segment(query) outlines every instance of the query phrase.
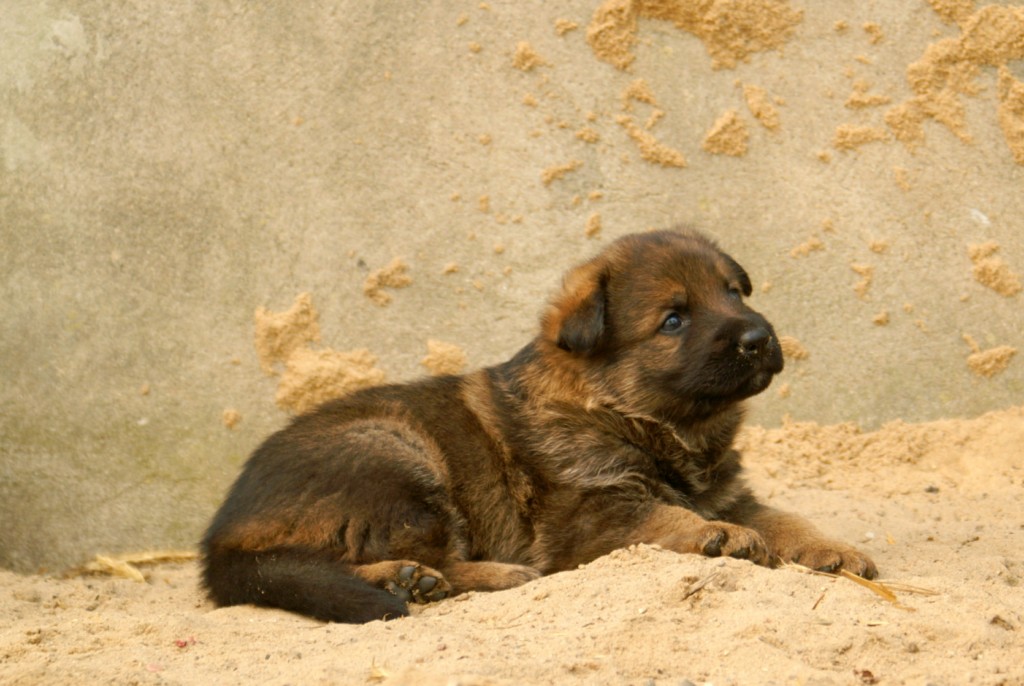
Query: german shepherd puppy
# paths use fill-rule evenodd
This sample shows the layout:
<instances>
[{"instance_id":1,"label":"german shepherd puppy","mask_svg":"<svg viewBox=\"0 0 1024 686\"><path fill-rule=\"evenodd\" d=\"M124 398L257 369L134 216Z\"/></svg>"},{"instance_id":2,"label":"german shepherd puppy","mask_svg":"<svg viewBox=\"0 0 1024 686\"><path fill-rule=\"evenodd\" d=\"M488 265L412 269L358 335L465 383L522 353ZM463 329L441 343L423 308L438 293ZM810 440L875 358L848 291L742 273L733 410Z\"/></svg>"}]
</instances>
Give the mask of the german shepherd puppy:
<instances>
[{"instance_id":1,"label":"german shepherd puppy","mask_svg":"<svg viewBox=\"0 0 1024 686\"><path fill-rule=\"evenodd\" d=\"M740 455L730 447L743 417L741 401L764 390L784 366L779 343L768 320L744 304L752 285L745 271L710 240L692 231L662 231L625 236L570 272L543 315L539 335L509 361L474 373L371 388L325 403L267 439L250 458L203 539L204 584L217 605L250 604L278 607L327 621L358 623L408 615L407 601L428 602L471 590L497 590L518 586L541 575L571 569L631 543L656 544L675 552L743 558L764 566L790 560L822 571L844 569L869 578L877 574L873 561L850 546L825 538L803 519L760 504L741 480Z\"/></svg>"}]
</instances>

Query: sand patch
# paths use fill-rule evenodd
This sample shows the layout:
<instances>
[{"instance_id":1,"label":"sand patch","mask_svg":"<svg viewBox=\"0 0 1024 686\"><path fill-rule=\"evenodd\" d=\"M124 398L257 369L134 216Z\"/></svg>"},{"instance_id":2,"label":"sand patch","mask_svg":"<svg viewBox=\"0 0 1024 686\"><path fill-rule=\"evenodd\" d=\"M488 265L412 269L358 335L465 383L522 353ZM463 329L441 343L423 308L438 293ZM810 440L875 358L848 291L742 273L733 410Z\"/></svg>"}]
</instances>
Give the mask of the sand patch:
<instances>
[{"instance_id":1,"label":"sand patch","mask_svg":"<svg viewBox=\"0 0 1024 686\"><path fill-rule=\"evenodd\" d=\"M549 64L542 58L536 52L529 43L525 41L517 42L512 61L515 68L525 72L529 72L538 67Z\"/></svg>"},{"instance_id":2,"label":"sand patch","mask_svg":"<svg viewBox=\"0 0 1024 686\"><path fill-rule=\"evenodd\" d=\"M268 374L274 374L274 364L285 361L294 351L307 343L321 340L318 319L318 314L313 307L310 293L301 293L296 299L291 308L283 312L272 312L261 306L254 312L255 328L255 338L254 342L261 369Z\"/></svg>"},{"instance_id":3,"label":"sand patch","mask_svg":"<svg viewBox=\"0 0 1024 686\"><path fill-rule=\"evenodd\" d=\"M400 258L394 258L389 264L370 273L365 280L363 286L363 293L376 304L383 307L389 304L393 298L391 294L384 291L383 288L403 288L411 285L412 279L408 274L408 265Z\"/></svg>"},{"instance_id":4,"label":"sand patch","mask_svg":"<svg viewBox=\"0 0 1024 686\"><path fill-rule=\"evenodd\" d=\"M875 239L868 242L868 249L877 254L884 254L889 251L890 243L886 240L879 240Z\"/></svg>"},{"instance_id":5,"label":"sand patch","mask_svg":"<svg viewBox=\"0 0 1024 686\"><path fill-rule=\"evenodd\" d=\"M968 19L973 13L975 8L975 4L974 0L927 0L933 9L945 23L950 24L960 23Z\"/></svg>"},{"instance_id":6,"label":"sand patch","mask_svg":"<svg viewBox=\"0 0 1024 686\"><path fill-rule=\"evenodd\" d=\"M658 140L653 134L636 124L633 118L627 115L620 115L615 119L626 131L631 140L636 144L642 158L646 161L666 167L686 168L687 164L686 158L680 151L665 144Z\"/></svg>"},{"instance_id":7,"label":"sand patch","mask_svg":"<svg viewBox=\"0 0 1024 686\"><path fill-rule=\"evenodd\" d=\"M643 127L648 130L652 129L665 115L665 111L658 109L653 109Z\"/></svg>"},{"instance_id":8,"label":"sand patch","mask_svg":"<svg viewBox=\"0 0 1024 686\"><path fill-rule=\"evenodd\" d=\"M1006 369L1017 352L1016 348L1006 345L997 346L983 351L974 338L968 334L964 334L963 339L972 350L966 361L969 369L975 374L986 378L990 378L1000 373Z\"/></svg>"},{"instance_id":9,"label":"sand patch","mask_svg":"<svg viewBox=\"0 0 1024 686\"><path fill-rule=\"evenodd\" d=\"M812 252L825 251L825 244L816 236L811 236L803 243L791 249L790 256L796 258L808 257Z\"/></svg>"},{"instance_id":10,"label":"sand patch","mask_svg":"<svg viewBox=\"0 0 1024 686\"><path fill-rule=\"evenodd\" d=\"M856 263L850 264L851 270L862 278L852 287L860 299L867 299L867 294L873 281L874 273L874 266L862 264Z\"/></svg>"},{"instance_id":11,"label":"sand patch","mask_svg":"<svg viewBox=\"0 0 1024 686\"><path fill-rule=\"evenodd\" d=\"M203 595L194 550L108 556L65 578L0 571L0 596L5 624L0 636L0 675L5 683L201 683L488 684L759 684L767 682L817 684L1021 683L1022 564L1019 553L1024 406L972 418L913 424L896 421L868 433L854 424L824 425L788 420L779 428L746 427L738 439L754 490L773 504L805 515L828 534L862 547L879 563L883 582L905 609L848 579L809 574L794 568L766 569L741 560L682 555L643 545L621 549L580 567L500 593L473 593L413 609L410 618L359 625L325 624L276 610L246 606L215 609Z\"/></svg>"},{"instance_id":12,"label":"sand patch","mask_svg":"<svg viewBox=\"0 0 1024 686\"><path fill-rule=\"evenodd\" d=\"M467 364L467 356L464 350L457 345L433 339L428 339L427 344L428 354L420 360L420 364L427 368L433 376L460 374Z\"/></svg>"},{"instance_id":13,"label":"sand patch","mask_svg":"<svg viewBox=\"0 0 1024 686\"><path fill-rule=\"evenodd\" d=\"M999 69L997 92L999 100L999 104L997 112L1001 129L1007 144L1017 164L1024 165L1024 83L1015 79L1007 67L1003 65Z\"/></svg>"},{"instance_id":14,"label":"sand patch","mask_svg":"<svg viewBox=\"0 0 1024 686\"><path fill-rule=\"evenodd\" d=\"M845 103L845 107L852 109L862 109L874 107L891 103L891 98L883 95L870 93L871 84L862 79L858 79L852 85L852 90Z\"/></svg>"},{"instance_id":15,"label":"sand patch","mask_svg":"<svg viewBox=\"0 0 1024 686\"><path fill-rule=\"evenodd\" d=\"M578 29L578 23L564 18L555 19L554 26L557 35L562 36L574 30Z\"/></svg>"},{"instance_id":16,"label":"sand patch","mask_svg":"<svg viewBox=\"0 0 1024 686\"><path fill-rule=\"evenodd\" d=\"M633 48L637 40L637 21L641 18L669 21L679 29L691 33L703 42L715 68L732 68L755 53L780 48L787 42L802 19L802 12L791 7L789 3L781 0L711 0L700 2L681 0L607 0L597 8L587 29L587 41L598 58L620 69L626 69L635 59Z\"/></svg>"},{"instance_id":17,"label":"sand patch","mask_svg":"<svg viewBox=\"0 0 1024 686\"><path fill-rule=\"evenodd\" d=\"M811 354L808 350L797 338L790 336L780 336L779 341L783 356L788 359L799 360L807 359Z\"/></svg>"},{"instance_id":18,"label":"sand patch","mask_svg":"<svg viewBox=\"0 0 1024 686\"><path fill-rule=\"evenodd\" d=\"M731 109L724 112L715 122L705 136L702 146L705 151L714 154L733 156L737 157L746 154L748 148L749 132L746 125L740 117L735 109Z\"/></svg>"},{"instance_id":19,"label":"sand patch","mask_svg":"<svg viewBox=\"0 0 1024 686\"><path fill-rule=\"evenodd\" d=\"M893 169L893 178L895 183L900 190L904 192L909 192L912 188L910 174L909 170L903 167L895 166Z\"/></svg>"},{"instance_id":20,"label":"sand patch","mask_svg":"<svg viewBox=\"0 0 1024 686\"><path fill-rule=\"evenodd\" d=\"M982 91L976 80L982 66L1000 67L999 116L1008 144L1018 164L1024 164L1024 133L1020 133L1024 96L1003 79L1008 61L1024 59L1024 7L988 5L975 10L972 2L930 0L932 7L945 22L959 25L961 32L959 36L941 40L929 45L920 59L907 67L906 79L916 95L893 108L886 114L886 121L896 138L910 149L924 142L923 121L931 119L945 126L965 143L972 140L966 123L963 96L976 96Z\"/></svg>"},{"instance_id":21,"label":"sand patch","mask_svg":"<svg viewBox=\"0 0 1024 686\"><path fill-rule=\"evenodd\" d=\"M969 355L967 359L967 366L975 374L988 378L992 377L1006 369L1017 350L1011 346L1003 345L986 350L976 352Z\"/></svg>"},{"instance_id":22,"label":"sand patch","mask_svg":"<svg viewBox=\"0 0 1024 686\"><path fill-rule=\"evenodd\" d=\"M981 244L968 246L968 254L973 264L973 275L976 281L1005 297L1009 297L1019 293L1022 289L1021 279L1000 256L995 254L999 249L999 245L991 241Z\"/></svg>"},{"instance_id":23,"label":"sand patch","mask_svg":"<svg viewBox=\"0 0 1024 686\"><path fill-rule=\"evenodd\" d=\"M580 168L584 163L579 160L570 160L572 161L559 165L554 165L545 169L541 173L541 180L544 185L548 186L556 180L563 178L568 174Z\"/></svg>"},{"instance_id":24,"label":"sand patch","mask_svg":"<svg viewBox=\"0 0 1024 686\"><path fill-rule=\"evenodd\" d=\"M276 364L283 362L284 366L274 400L281 408L297 413L302 413L327 400L373 385L384 382L384 372L375 368L376 358L366 350L340 352L329 349L314 350L307 344L321 340L317 312L308 293L301 293L288 311L276 313L261 307L256 310L256 330L254 342L264 372L271 375L277 374ZM222 414L222 422L230 429L241 420L241 414L229 409Z\"/></svg>"},{"instance_id":25,"label":"sand patch","mask_svg":"<svg viewBox=\"0 0 1024 686\"><path fill-rule=\"evenodd\" d=\"M666 167L686 168L687 164L685 157L680 151L662 142L649 131L665 114L658 106L658 102L645 79L640 78L631 82L621 94L622 110L626 113L616 117L616 121L626 130L627 134L637 147L643 160ZM645 124L641 127L633 117L634 103L641 103L654 107Z\"/></svg>"},{"instance_id":26,"label":"sand patch","mask_svg":"<svg viewBox=\"0 0 1024 686\"><path fill-rule=\"evenodd\" d=\"M931 471L940 467L948 470L958 486L972 488L1005 487L1008 481L1021 478L1017 472L1022 466L1019 446L1024 439L1024 406L991 412L974 419L950 419L914 425L900 420L889 421L876 431L866 432L853 422L827 426L785 418L781 427L769 429L750 425L741 431L738 448L755 453L759 459L784 465L789 477L823 479L822 486L834 482L844 488L843 465L856 465L865 472L862 483L879 489L878 474L880 469L912 464L922 477L922 465Z\"/></svg>"},{"instance_id":27,"label":"sand patch","mask_svg":"<svg viewBox=\"0 0 1024 686\"><path fill-rule=\"evenodd\" d=\"M229 429L234 429L242 420L242 416L240 412L233 408L225 408L222 413L222 422L225 427Z\"/></svg>"},{"instance_id":28,"label":"sand patch","mask_svg":"<svg viewBox=\"0 0 1024 686\"><path fill-rule=\"evenodd\" d=\"M886 141L890 136L884 128L849 124L842 124L836 127L833 144L836 149L846 151L855 149L869 143Z\"/></svg>"},{"instance_id":29,"label":"sand patch","mask_svg":"<svg viewBox=\"0 0 1024 686\"><path fill-rule=\"evenodd\" d=\"M780 126L780 119L778 111L766 90L756 85L746 84L743 88L744 97L749 110L754 117L766 128L771 131L777 131Z\"/></svg>"},{"instance_id":30,"label":"sand patch","mask_svg":"<svg viewBox=\"0 0 1024 686\"><path fill-rule=\"evenodd\" d=\"M876 45L880 43L884 40L884 32L881 26L875 22L866 22L862 27L865 32L869 37L869 41L872 45Z\"/></svg>"},{"instance_id":31,"label":"sand patch","mask_svg":"<svg viewBox=\"0 0 1024 686\"><path fill-rule=\"evenodd\" d=\"M385 377L384 372L376 367L377 358L367 350L361 349L346 352L301 348L292 353L286 362L275 398L276 403L283 409L299 414L312 409L323 402L349 394L358 390L383 383Z\"/></svg>"},{"instance_id":32,"label":"sand patch","mask_svg":"<svg viewBox=\"0 0 1024 686\"><path fill-rule=\"evenodd\" d=\"M645 79L640 78L631 82L623 92L621 97L624 111L629 112L633 111L632 101L644 103L655 107L659 107L658 103L654 95Z\"/></svg>"}]
</instances>

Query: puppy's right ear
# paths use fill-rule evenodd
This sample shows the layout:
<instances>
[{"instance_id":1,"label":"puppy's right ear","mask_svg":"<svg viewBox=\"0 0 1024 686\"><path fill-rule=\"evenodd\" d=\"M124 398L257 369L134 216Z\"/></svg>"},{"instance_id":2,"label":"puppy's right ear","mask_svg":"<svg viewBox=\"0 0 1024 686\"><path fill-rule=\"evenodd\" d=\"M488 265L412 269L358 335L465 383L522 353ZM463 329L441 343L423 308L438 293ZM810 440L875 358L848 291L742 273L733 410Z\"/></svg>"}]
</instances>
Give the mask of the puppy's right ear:
<instances>
[{"instance_id":1,"label":"puppy's right ear","mask_svg":"<svg viewBox=\"0 0 1024 686\"><path fill-rule=\"evenodd\" d=\"M567 352L584 356L596 352L601 346L605 337L606 327L607 272L603 267L591 262L576 268L566 276L561 293L552 301L544 317L542 328L544 338L550 343Z\"/></svg>"}]
</instances>

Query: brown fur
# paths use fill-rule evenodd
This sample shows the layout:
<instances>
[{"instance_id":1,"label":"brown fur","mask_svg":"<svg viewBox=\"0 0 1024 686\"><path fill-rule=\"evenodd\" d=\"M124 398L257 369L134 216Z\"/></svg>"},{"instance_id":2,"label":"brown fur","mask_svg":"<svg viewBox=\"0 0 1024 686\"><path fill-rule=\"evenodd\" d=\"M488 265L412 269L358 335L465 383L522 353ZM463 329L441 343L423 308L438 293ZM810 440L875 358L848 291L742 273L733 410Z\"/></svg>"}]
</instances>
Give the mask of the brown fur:
<instances>
[{"instance_id":1,"label":"brown fur","mask_svg":"<svg viewBox=\"0 0 1024 686\"><path fill-rule=\"evenodd\" d=\"M626 236L569 273L542 317L540 334L510 361L460 377L452 376L368 389L325 404L269 438L251 457L204 538L205 585L218 604L252 603L275 606L333 621L358 622L406 614L405 601L427 602L470 590L495 590L519 585L542 574L570 569L623 546L649 542L682 553L735 556L763 565L792 560L822 570L846 569L869 578L877 572L870 559L849 546L825 538L803 519L759 504L741 480L740 456L730 447L742 418L741 400L762 391L783 367L779 343L769 323L742 301L752 291L747 273L710 241L696 233L668 231Z\"/></svg>"}]
</instances>

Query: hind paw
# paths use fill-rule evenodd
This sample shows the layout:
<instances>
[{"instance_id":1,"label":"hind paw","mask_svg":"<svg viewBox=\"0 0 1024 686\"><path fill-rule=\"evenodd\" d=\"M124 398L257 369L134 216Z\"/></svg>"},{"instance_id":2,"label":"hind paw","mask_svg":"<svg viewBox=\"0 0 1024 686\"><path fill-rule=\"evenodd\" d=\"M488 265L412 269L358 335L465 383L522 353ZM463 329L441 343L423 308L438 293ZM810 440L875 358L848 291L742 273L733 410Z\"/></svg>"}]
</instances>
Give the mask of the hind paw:
<instances>
[{"instance_id":1,"label":"hind paw","mask_svg":"<svg viewBox=\"0 0 1024 686\"><path fill-rule=\"evenodd\" d=\"M408 563L400 563L393 577L384 583L383 588L405 602L413 602L421 604L439 601L449 596L452 588L440 573L430 568L414 563Z\"/></svg>"}]
</instances>

